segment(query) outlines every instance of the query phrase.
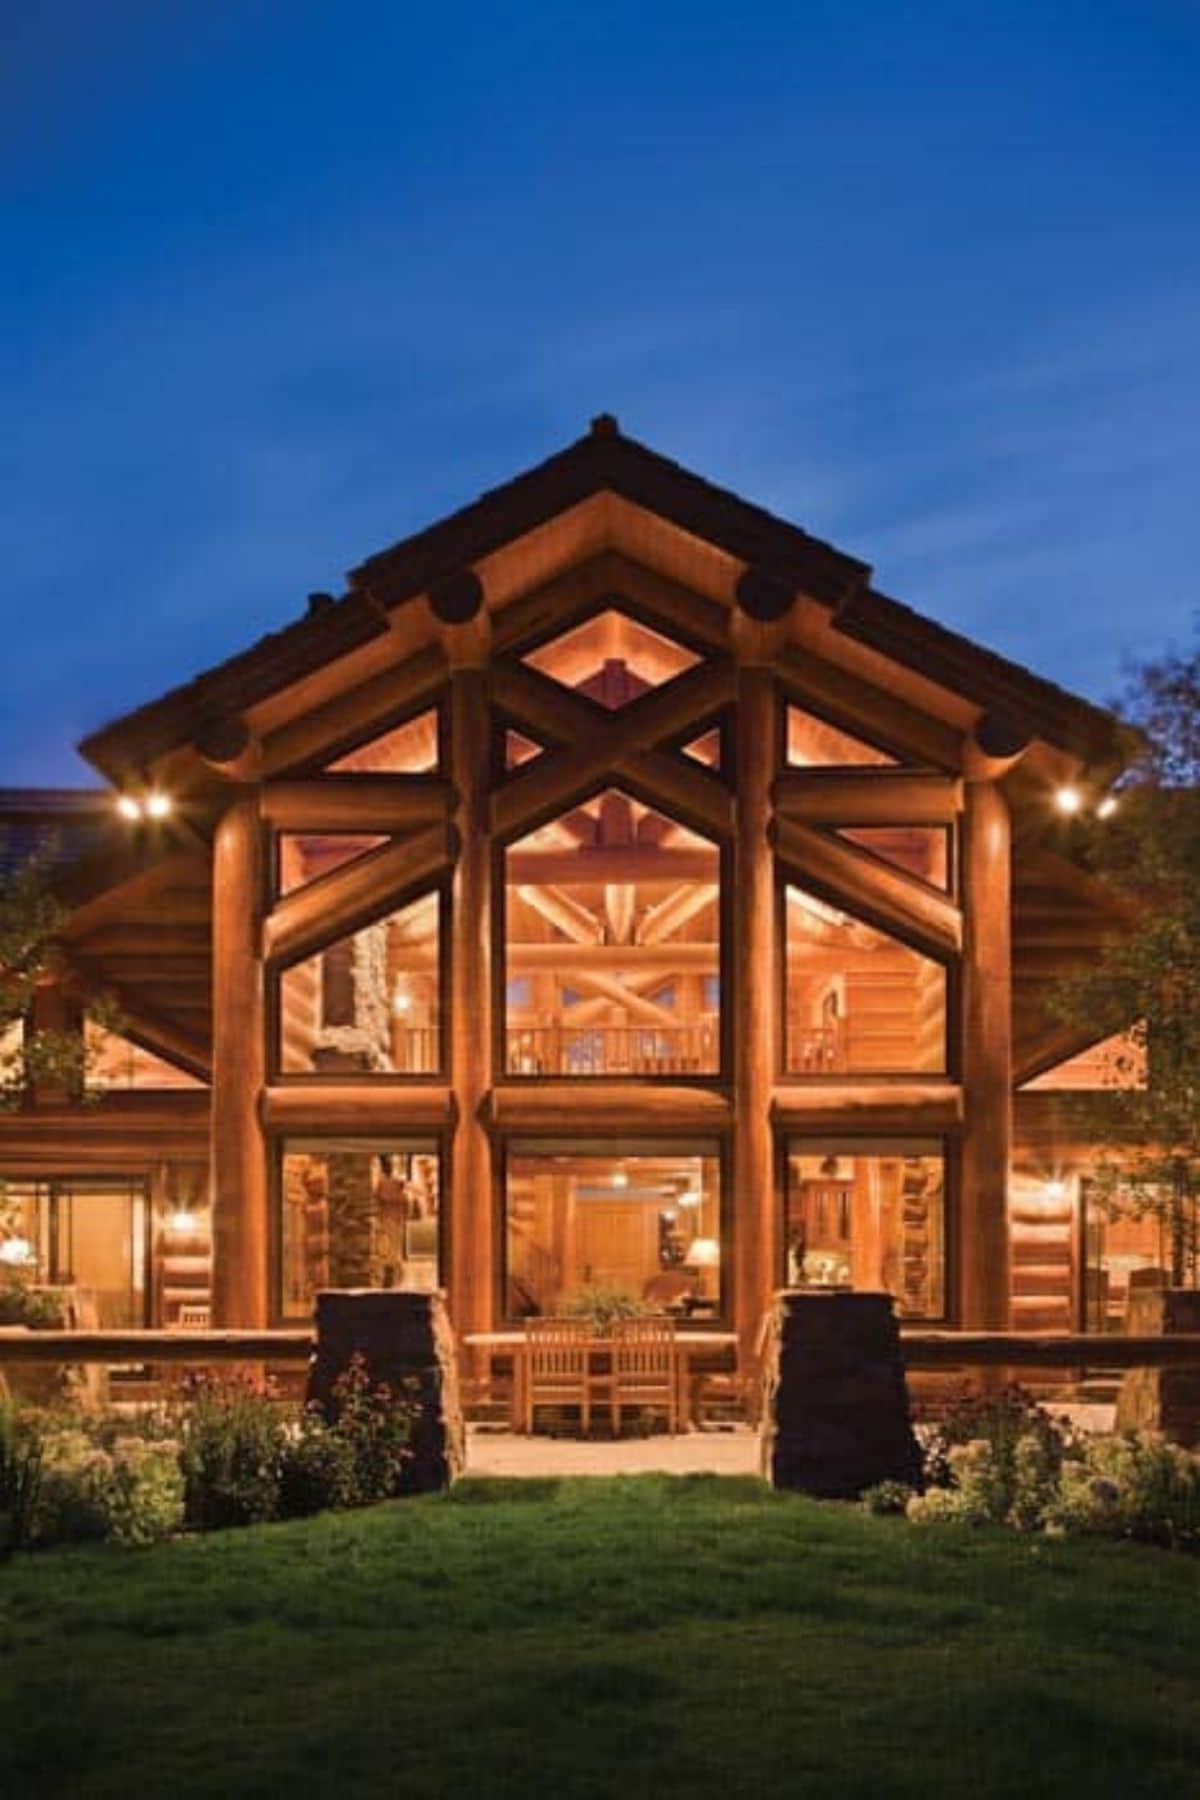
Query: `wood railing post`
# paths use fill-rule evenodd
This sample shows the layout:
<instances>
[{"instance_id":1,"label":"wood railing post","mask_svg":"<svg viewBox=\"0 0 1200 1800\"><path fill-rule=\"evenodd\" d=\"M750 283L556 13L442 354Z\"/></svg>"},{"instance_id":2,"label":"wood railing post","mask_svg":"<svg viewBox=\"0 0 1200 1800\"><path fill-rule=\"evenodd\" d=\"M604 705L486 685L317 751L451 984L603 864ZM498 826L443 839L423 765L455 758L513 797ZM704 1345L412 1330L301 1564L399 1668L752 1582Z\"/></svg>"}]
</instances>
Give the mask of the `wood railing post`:
<instances>
[{"instance_id":1,"label":"wood railing post","mask_svg":"<svg viewBox=\"0 0 1200 1800\"><path fill-rule=\"evenodd\" d=\"M247 789L232 802L217 824L213 849L213 1059L212 1074L213 1318L217 1326L263 1328L269 1316L268 1269L269 1222L267 1154L259 1107L265 1080L265 1009L261 940L263 895L262 836L257 796Z\"/></svg>"}]
</instances>

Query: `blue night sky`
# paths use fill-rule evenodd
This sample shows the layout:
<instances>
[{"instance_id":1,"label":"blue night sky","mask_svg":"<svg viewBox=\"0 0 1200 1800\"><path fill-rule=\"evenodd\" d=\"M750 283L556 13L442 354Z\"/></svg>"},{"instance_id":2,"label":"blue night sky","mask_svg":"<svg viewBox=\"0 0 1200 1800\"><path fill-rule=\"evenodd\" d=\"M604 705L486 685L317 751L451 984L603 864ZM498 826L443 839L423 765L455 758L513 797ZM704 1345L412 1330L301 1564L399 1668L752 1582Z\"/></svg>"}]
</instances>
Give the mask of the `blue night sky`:
<instances>
[{"instance_id":1,"label":"blue night sky","mask_svg":"<svg viewBox=\"0 0 1200 1800\"><path fill-rule=\"evenodd\" d=\"M871 561L884 591L1097 699L1114 693L1123 659L1187 640L1197 604L1200 363L1200 5L1194 0L861 4L452 7L203 0L15 0L0 26L0 163L6 279L0 292L0 505L8 675L0 717L0 782L46 784L89 779L71 746L80 735L285 623L361 558L558 448L607 408L628 432Z\"/></svg>"}]
</instances>

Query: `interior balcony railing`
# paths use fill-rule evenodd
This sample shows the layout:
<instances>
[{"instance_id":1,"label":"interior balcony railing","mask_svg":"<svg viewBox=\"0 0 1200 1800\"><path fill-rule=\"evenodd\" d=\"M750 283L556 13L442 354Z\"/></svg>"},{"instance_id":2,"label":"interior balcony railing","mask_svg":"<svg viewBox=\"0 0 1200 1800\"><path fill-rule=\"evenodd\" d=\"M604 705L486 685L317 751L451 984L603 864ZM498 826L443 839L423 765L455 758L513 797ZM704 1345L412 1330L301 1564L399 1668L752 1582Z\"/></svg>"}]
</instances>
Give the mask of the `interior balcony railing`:
<instances>
[{"instance_id":1,"label":"interior balcony railing","mask_svg":"<svg viewBox=\"0 0 1200 1800\"><path fill-rule=\"evenodd\" d=\"M506 1066L507 1074L534 1076L690 1075L717 1073L720 1059L719 1022L714 1016L687 1025L579 1026L540 1024L507 1029Z\"/></svg>"},{"instance_id":2,"label":"interior balcony railing","mask_svg":"<svg viewBox=\"0 0 1200 1800\"><path fill-rule=\"evenodd\" d=\"M436 1025L407 1026L392 1033L392 1057L395 1073L411 1075L435 1074L439 1071L441 1056L440 1031Z\"/></svg>"},{"instance_id":3,"label":"interior balcony railing","mask_svg":"<svg viewBox=\"0 0 1200 1800\"><path fill-rule=\"evenodd\" d=\"M790 1072L802 1074L822 1074L843 1071L846 1066L844 1038L840 1021L834 1021L818 1026L796 1026L789 1023L787 1035L787 1067Z\"/></svg>"}]
</instances>

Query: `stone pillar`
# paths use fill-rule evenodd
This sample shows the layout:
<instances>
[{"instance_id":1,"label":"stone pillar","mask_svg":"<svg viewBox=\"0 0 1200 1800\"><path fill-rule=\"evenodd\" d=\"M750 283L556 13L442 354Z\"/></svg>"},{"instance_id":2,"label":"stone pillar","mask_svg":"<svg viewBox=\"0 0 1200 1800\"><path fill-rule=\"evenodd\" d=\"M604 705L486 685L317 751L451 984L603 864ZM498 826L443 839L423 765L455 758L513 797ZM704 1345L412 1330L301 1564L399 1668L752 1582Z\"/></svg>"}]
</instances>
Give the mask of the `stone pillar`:
<instances>
[{"instance_id":1,"label":"stone pillar","mask_svg":"<svg viewBox=\"0 0 1200 1800\"><path fill-rule=\"evenodd\" d=\"M260 1100L265 1078L266 1027L261 939L263 892L262 834L256 794L243 790L218 821L213 847L213 1052L212 1071L213 1325L249 1328L264 1327L269 1320L268 1265L269 1228L267 1150L260 1119Z\"/></svg>"},{"instance_id":2,"label":"stone pillar","mask_svg":"<svg viewBox=\"0 0 1200 1800\"><path fill-rule=\"evenodd\" d=\"M774 1146L770 1110L777 1044L777 996L781 984L776 943L774 862L769 837L772 784L777 772L778 704L774 678L766 666L743 666L738 675L735 761L738 795L732 898L732 985L725 988L733 996L732 1041L734 1089L733 1162L733 1298L738 1339L739 1372L752 1394L760 1327L783 1275L781 1264L781 1201L776 1189Z\"/></svg>"},{"instance_id":3,"label":"stone pillar","mask_svg":"<svg viewBox=\"0 0 1200 1800\"><path fill-rule=\"evenodd\" d=\"M917 1488L921 1483L921 1456L912 1431L898 1329L890 1294L796 1290L780 1294L770 1318L763 1372L762 1462L764 1475L777 1487L793 1488L825 1498L853 1498L882 1480L898 1480Z\"/></svg>"},{"instance_id":4,"label":"stone pillar","mask_svg":"<svg viewBox=\"0 0 1200 1800\"><path fill-rule=\"evenodd\" d=\"M1010 1307L1008 1195L1012 1133L1011 829L1008 802L994 779L967 780L963 827L964 950L962 959L964 1128L962 1142L959 1217L958 1323L967 1330L1007 1330Z\"/></svg>"}]
</instances>

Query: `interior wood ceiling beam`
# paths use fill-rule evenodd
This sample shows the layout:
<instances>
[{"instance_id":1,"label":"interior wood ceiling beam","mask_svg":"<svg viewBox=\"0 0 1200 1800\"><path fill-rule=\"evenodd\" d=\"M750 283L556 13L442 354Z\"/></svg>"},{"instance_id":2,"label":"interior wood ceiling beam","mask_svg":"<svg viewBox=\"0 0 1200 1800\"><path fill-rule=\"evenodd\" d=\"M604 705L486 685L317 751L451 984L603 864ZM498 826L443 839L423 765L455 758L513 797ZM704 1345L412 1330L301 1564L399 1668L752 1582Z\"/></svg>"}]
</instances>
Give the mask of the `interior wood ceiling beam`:
<instances>
[{"instance_id":1,"label":"interior wood ceiling beam","mask_svg":"<svg viewBox=\"0 0 1200 1800\"><path fill-rule=\"evenodd\" d=\"M516 887L515 892L520 900L539 913L576 944L599 944L603 938L603 927L600 921L588 908L553 886L541 886L534 884L523 884Z\"/></svg>"},{"instance_id":2,"label":"interior wood ceiling beam","mask_svg":"<svg viewBox=\"0 0 1200 1800\"><path fill-rule=\"evenodd\" d=\"M543 884L586 886L633 880L638 886L649 883L714 882L719 871L719 851L703 847L629 847L565 849L517 848L508 850L505 860L506 880L517 885Z\"/></svg>"},{"instance_id":3,"label":"interior wood ceiling beam","mask_svg":"<svg viewBox=\"0 0 1200 1800\"><path fill-rule=\"evenodd\" d=\"M671 937L693 918L719 900L719 886L715 883L694 883L681 886L659 903L649 908L636 927L636 938L641 945L656 945Z\"/></svg>"}]
</instances>

